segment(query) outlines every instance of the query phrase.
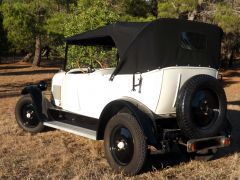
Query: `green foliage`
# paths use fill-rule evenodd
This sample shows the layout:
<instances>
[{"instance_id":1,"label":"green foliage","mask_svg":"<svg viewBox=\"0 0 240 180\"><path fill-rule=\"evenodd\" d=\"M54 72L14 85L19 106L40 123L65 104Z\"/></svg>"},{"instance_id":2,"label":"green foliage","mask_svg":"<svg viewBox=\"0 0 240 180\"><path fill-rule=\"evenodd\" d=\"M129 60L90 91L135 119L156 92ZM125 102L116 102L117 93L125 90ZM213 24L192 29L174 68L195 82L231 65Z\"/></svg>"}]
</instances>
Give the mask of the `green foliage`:
<instances>
[{"instance_id":1,"label":"green foliage","mask_svg":"<svg viewBox=\"0 0 240 180\"><path fill-rule=\"evenodd\" d=\"M214 14L214 22L218 24L224 30L225 34L224 38L223 39L223 50L225 58L230 60L232 58L233 52L238 50L239 52L240 46L240 41L239 43L240 33L240 16L234 9L234 4L221 3L217 5L216 11Z\"/></svg>"},{"instance_id":2,"label":"green foliage","mask_svg":"<svg viewBox=\"0 0 240 180\"><path fill-rule=\"evenodd\" d=\"M196 8L198 4L198 0L172 0L171 4L172 3L174 7L175 8L176 8L178 13L190 12L196 9Z\"/></svg>"},{"instance_id":3,"label":"green foliage","mask_svg":"<svg viewBox=\"0 0 240 180\"><path fill-rule=\"evenodd\" d=\"M240 15L236 14L231 6L227 4L218 4L217 7L216 11L214 15L214 21L223 29L225 33L239 33L240 35Z\"/></svg>"},{"instance_id":4,"label":"green foliage","mask_svg":"<svg viewBox=\"0 0 240 180\"><path fill-rule=\"evenodd\" d=\"M65 25L64 27L65 22L67 22L66 20L69 15L64 12L55 12L52 16L48 18L44 27L46 30L48 37L48 45L51 46L56 47L63 44L64 43L64 39Z\"/></svg>"},{"instance_id":5,"label":"green foliage","mask_svg":"<svg viewBox=\"0 0 240 180\"><path fill-rule=\"evenodd\" d=\"M25 13L29 9L27 4L25 4L18 2L12 4L10 3L4 2L1 9L4 17L3 24L8 33L8 38L9 42L13 45L15 49L19 51L23 49L24 46L26 50L31 49L33 42L34 44L34 40L32 37L34 32L33 31L31 23L33 19L30 14Z\"/></svg>"},{"instance_id":6,"label":"green foliage","mask_svg":"<svg viewBox=\"0 0 240 180\"><path fill-rule=\"evenodd\" d=\"M4 17L3 24L8 33L8 39L13 46L15 50L19 51L23 50L28 51L32 51L34 47L35 39L36 35L39 34L44 35L46 31L45 32L44 26L46 19L49 14L51 6L48 0L41 1L35 0L34 1L20 0L14 1L4 0L1 9Z\"/></svg>"},{"instance_id":7,"label":"green foliage","mask_svg":"<svg viewBox=\"0 0 240 180\"><path fill-rule=\"evenodd\" d=\"M79 0L78 5L72 14L67 15L63 24L64 28L63 32L66 38L67 37L100 27L111 23L116 22L119 17L118 13L115 11L113 7L109 2L100 0ZM69 62L68 67L72 68L79 65L83 66L89 66L93 60L93 66L97 66L97 61L101 62L101 64L108 64L110 58L116 54L116 50L110 51L105 52L102 48L98 47L80 47L74 46L69 49ZM61 50L63 53L63 46ZM114 65L110 63L110 66Z\"/></svg>"},{"instance_id":8,"label":"green foliage","mask_svg":"<svg viewBox=\"0 0 240 180\"><path fill-rule=\"evenodd\" d=\"M145 17L145 19L148 15L150 11L150 3L147 2L149 1L143 0L124 0L123 2L123 6L126 13L127 14L128 14L134 17Z\"/></svg>"},{"instance_id":9,"label":"green foliage","mask_svg":"<svg viewBox=\"0 0 240 180\"><path fill-rule=\"evenodd\" d=\"M158 17L165 18L178 18L181 14L191 12L195 10L196 9L198 4L198 0L162 0L164 1L159 1L158 6Z\"/></svg>"},{"instance_id":10,"label":"green foliage","mask_svg":"<svg viewBox=\"0 0 240 180\"><path fill-rule=\"evenodd\" d=\"M78 5L74 12L66 17L64 23L65 28L64 33L65 36L69 36L94 29L118 21L150 21L156 19L151 13L151 6L150 1L140 0L121 0L117 1L97 0L78 0ZM106 51L105 49L98 47L78 47L74 46L69 49L69 56L68 54L69 62L68 67L71 68L77 66L89 66L93 60L93 66L98 66L98 61L105 66L113 66L117 63L115 62L117 52L116 49ZM63 46L61 50L63 53Z\"/></svg>"},{"instance_id":11,"label":"green foliage","mask_svg":"<svg viewBox=\"0 0 240 180\"><path fill-rule=\"evenodd\" d=\"M239 43L240 29L240 1L232 1L184 0L50 0L0 0L0 4L3 3L0 8L0 12L3 16L3 24L5 31L1 27L1 14L0 17L0 52L6 46L7 40L11 43L11 49L18 52L23 51L29 52L34 50L35 39L36 35L41 35L42 41L42 46L48 46L53 51L64 57L64 38L100 27L118 21L150 21L156 19L156 17L165 18L187 18L206 22L215 23L222 27L226 34L224 43L228 49L236 46L240 47ZM99 62L105 66L113 66L115 62L110 59L116 59L117 49L109 50L98 47L79 47L73 46L69 48L69 67L82 66L89 66L93 60L93 65L97 67ZM7 39L6 36L7 31Z\"/></svg>"},{"instance_id":12,"label":"green foliage","mask_svg":"<svg viewBox=\"0 0 240 180\"><path fill-rule=\"evenodd\" d=\"M176 8L174 8L173 4L166 1L166 2L159 3L158 6L158 17L165 18L174 18L178 17L178 14Z\"/></svg>"}]
</instances>

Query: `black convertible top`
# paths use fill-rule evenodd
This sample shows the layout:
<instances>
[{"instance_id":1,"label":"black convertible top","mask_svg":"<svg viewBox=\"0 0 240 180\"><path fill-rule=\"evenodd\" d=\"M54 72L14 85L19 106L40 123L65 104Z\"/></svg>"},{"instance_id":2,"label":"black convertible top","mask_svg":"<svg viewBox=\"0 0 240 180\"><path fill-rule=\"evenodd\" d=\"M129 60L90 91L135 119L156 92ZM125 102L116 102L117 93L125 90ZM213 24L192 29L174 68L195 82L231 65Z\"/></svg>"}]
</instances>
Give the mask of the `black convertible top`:
<instances>
[{"instance_id":1,"label":"black convertible top","mask_svg":"<svg viewBox=\"0 0 240 180\"><path fill-rule=\"evenodd\" d=\"M77 35L70 37L66 39L67 44L87 46L109 46L116 47L119 53L120 61L113 74L114 76L118 73L123 74L140 72L142 73L150 70L172 66L197 66L210 67L218 69L220 64L220 51L221 47L222 29L215 25L214 25L192 21L163 18L165 19L160 19L150 22L119 22Z\"/></svg>"}]
</instances>

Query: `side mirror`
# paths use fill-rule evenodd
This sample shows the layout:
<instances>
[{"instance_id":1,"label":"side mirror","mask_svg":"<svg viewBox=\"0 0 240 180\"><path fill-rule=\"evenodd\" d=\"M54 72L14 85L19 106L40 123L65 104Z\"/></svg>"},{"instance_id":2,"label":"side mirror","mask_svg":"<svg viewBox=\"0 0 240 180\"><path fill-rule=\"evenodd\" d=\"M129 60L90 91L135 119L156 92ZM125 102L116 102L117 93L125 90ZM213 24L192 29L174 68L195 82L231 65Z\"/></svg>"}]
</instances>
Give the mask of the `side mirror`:
<instances>
[{"instance_id":1,"label":"side mirror","mask_svg":"<svg viewBox=\"0 0 240 180\"><path fill-rule=\"evenodd\" d=\"M47 83L44 81L40 81L38 85L37 86L41 91L45 91L47 88Z\"/></svg>"}]
</instances>

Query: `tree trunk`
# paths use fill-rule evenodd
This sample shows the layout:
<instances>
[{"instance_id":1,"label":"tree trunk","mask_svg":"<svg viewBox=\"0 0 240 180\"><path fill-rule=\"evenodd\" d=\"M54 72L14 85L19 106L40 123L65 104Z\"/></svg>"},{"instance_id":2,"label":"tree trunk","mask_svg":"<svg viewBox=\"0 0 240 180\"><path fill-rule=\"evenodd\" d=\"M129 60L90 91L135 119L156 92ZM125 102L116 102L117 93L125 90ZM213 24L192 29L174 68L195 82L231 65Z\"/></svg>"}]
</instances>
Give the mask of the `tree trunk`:
<instances>
[{"instance_id":1,"label":"tree trunk","mask_svg":"<svg viewBox=\"0 0 240 180\"><path fill-rule=\"evenodd\" d=\"M188 13L188 20L192 21L195 20L196 14L197 16L197 11L195 10L193 11Z\"/></svg>"},{"instance_id":2,"label":"tree trunk","mask_svg":"<svg viewBox=\"0 0 240 180\"><path fill-rule=\"evenodd\" d=\"M156 0L152 0L151 4L152 14L155 18L158 18L158 1Z\"/></svg>"},{"instance_id":3,"label":"tree trunk","mask_svg":"<svg viewBox=\"0 0 240 180\"><path fill-rule=\"evenodd\" d=\"M32 61L33 53L31 52L29 53L23 57L23 61L26 62L31 62Z\"/></svg>"},{"instance_id":4,"label":"tree trunk","mask_svg":"<svg viewBox=\"0 0 240 180\"><path fill-rule=\"evenodd\" d=\"M228 59L229 63L228 62L228 67L233 67L234 53L234 49L231 49L228 55Z\"/></svg>"},{"instance_id":5,"label":"tree trunk","mask_svg":"<svg viewBox=\"0 0 240 180\"><path fill-rule=\"evenodd\" d=\"M38 35L36 36L35 53L33 63L32 65L35 66L39 66L41 61L41 39L40 35Z\"/></svg>"},{"instance_id":6,"label":"tree trunk","mask_svg":"<svg viewBox=\"0 0 240 180\"><path fill-rule=\"evenodd\" d=\"M70 4L69 0L66 0L66 10L69 15L70 12Z\"/></svg>"}]
</instances>

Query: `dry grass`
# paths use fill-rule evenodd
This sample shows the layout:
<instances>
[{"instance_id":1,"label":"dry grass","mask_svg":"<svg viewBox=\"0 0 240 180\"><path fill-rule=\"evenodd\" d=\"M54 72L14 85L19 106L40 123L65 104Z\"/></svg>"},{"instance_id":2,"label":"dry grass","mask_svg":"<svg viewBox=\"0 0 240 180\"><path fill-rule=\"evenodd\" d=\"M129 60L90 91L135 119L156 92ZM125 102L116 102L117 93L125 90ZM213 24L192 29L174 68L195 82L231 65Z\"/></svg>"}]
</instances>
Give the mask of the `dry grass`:
<instances>
[{"instance_id":1,"label":"dry grass","mask_svg":"<svg viewBox=\"0 0 240 180\"><path fill-rule=\"evenodd\" d=\"M107 179L169 179L235 179L240 176L240 155L238 152L240 148L240 116L239 108L240 100L239 69L225 72L225 89L228 96L231 121L234 127L233 132L233 144L230 148L222 150L217 154L216 160L205 162L192 161L184 162L184 157L180 154L176 152L167 156L157 155L152 155L147 163L147 170L143 173L134 177L125 177L121 174L114 174L104 158L104 154L102 146L102 142L97 142L56 130L49 131L33 135L23 131L18 126L15 121L14 110L16 102L19 97L21 88L29 83L35 83L42 79L49 80L57 68L32 68L27 64L18 63L14 64L8 64L0 65L0 179Z\"/></svg>"}]
</instances>

